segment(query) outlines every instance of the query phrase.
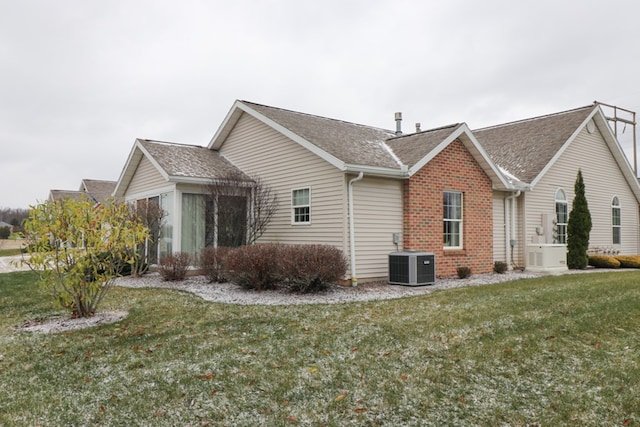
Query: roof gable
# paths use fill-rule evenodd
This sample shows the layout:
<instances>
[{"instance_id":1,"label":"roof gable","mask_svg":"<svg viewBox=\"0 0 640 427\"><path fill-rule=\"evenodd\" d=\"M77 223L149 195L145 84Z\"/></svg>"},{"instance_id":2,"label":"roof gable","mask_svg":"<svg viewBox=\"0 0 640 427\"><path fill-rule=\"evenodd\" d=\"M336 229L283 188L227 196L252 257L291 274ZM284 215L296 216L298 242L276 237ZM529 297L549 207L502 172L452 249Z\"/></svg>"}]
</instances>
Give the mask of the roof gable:
<instances>
[{"instance_id":1,"label":"roof gable","mask_svg":"<svg viewBox=\"0 0 640 427\"><path fill-rule=\"evenodd\" d=\"M128 158L114 191L114 196L123 197L142 159L145 156L154 167L167 182L176 182L202 184L206 184L216 179L225 177L232 173L241 175L245 174L233 165L216 151L200 146L181 144L141 139L137 139Z\"/></svg>"},{"instance_id":2,"label":"roof gable","mask_svg":"<svg viewBox=\"0 0 640 427\"><path fill-rule=\"evenodd\" d=\"M110 197L111 197L115 189L117 182L113 181L99 180L87 179L83 179L81 182L80 190L87 193L97 202L103 203Z\"/></svg>"},{"instance_id":3,"label":"roof gable","mask_svg":"<svg viewBox=\"0 0 640 427\"><path fill-rule=\"evenodd\" d=\"M243 101L236 101L220 127L210 142L209 149L219 150L242 114L248 114L289 138L341 170L351 170L355 171L368 168L369 172L401 174L403 170L402 166L385 145L385 141L395 135L392 131L352 123Z\"/></svg>"},{"instance_id":4,"label":"roof gable","mask_svg":"<svg viewBox=\"0 0 640 427\"><path fill-rule=\"evenodd\" d=\"M513 183L509 182L489 157L466 124L461 123L390 139L387 144L401 161L409 167L409 177L416 173L454 141L460 140L476 161L493 182L494 188L508 189L513 187Z\"/></svg>"}]
</instances>

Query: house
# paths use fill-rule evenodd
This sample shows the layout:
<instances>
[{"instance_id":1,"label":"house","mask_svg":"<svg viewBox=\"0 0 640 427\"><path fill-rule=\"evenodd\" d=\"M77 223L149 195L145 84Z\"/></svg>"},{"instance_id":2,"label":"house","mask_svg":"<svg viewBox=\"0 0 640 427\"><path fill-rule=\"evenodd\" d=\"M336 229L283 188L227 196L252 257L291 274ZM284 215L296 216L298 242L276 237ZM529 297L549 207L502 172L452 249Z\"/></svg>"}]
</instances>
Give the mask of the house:
<instances>
[{"instance_id":1,"label":"house","mask_svg":"<svg viewBox=\"0 0 640 427\"><path fill-rule=\"evenodd\" d=\"M112 196L116 186L117 182L113 181L101 180L87 179L83 179L80 186L79 191L80 191L88 195L94 202L99 203L103 203Z\"/></svg>"},{"instance_id":2,"label":"house","mask_svg":"<svg viewBox=\"0 0 640 427\"><path fill-rule=\"evenodd\" d=\"M66 200L81 200L84 195L86 194L81 191L71 190L59 190L53 189L49 191L48 201L53 202L58 202Z\"/></svg>"},{"instance_id":3,"label":"house","mask_svg":"<svg viewBox=\"0 0 640 427\"><path fill-rule=\"evenodd\" d=\"M505 197L497 194L494 203L494 257L531 270L566 270L566 226L574 195L574 186L578 170L582 171L587 199L593 223L589 242L591 250L628 254L640 254L640 240L638 235L640 191L637 178L613 133L601 107L597 104L576 109L477 130L473 132L488 154L501 168L504 174L513 178L515 194ZM500 213L504 210L513 212L503 223Z\"/></svg>"},{"instance_id":4,"label":"house","mask_svg":"<svg viewBox=\"0 0 640 427\"><path fill-rule=\"evenodd\" d=\"M565 246L555 230L563 230L566 207L570 206L577 168L583 169L590 203L597 204L591 246L615 246L625 253L638 253L637 225L640 189L599 105L472 132L465 122L405 135L401 133L400 116L393 131L237 100L206 147L136 139L113 194L129 202L144 199L157 201L168 214L158 250L161 254L183 250L194 255L205 245L221 245L225 237L220 231L225 215L217 207L204 203L207 184L220 178L230 171L245 176L248 182L257 177L272 188L281 203L260 242L331 244L343 250L350 262L350 280L387 277L387 254L400 249L434 252L438 276L454 275L458 266L471 267L474 273L491 272L495 260L526 268L548 255L545 250ZM623 209L613 222L622 219L617 231L612 231L612 213L616 199ZM544 199L555 184L551 201ZM594 155L584 156L585 149ZM600 206L608 198L608 206Z\"/></svg>"},{"instance_id":5,"label":"house","mask_svg":"<svg viewBox=\"0 0 640 427\"><path fill-rule=\"evenodd\" d=\"M115 181L111 181L87 179L82 179L79 190L50 190L48 198L49 201L61 201L66 199L79 200L86 196L96 203L103 203L112 196L114 190L117 183Z\"/></svg>"}]
</instances>

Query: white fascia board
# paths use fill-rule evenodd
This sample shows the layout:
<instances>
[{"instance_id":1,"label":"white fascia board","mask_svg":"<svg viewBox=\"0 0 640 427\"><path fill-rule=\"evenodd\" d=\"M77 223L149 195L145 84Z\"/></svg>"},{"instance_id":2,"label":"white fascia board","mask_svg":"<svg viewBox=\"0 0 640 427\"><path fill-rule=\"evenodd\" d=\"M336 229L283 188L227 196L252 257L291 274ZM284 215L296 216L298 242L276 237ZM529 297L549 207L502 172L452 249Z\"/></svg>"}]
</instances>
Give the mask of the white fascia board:
<instances>
[{"instance_id":1,"label":"white fascia board","mask_svg":"<svg viewBox=\"0 0 640 427\"><path fill-rule=\"evenodd\" d=\"M345 170L345 163L341 160L330 154L298 135L246 105L240 101L236 101L231 111L228 115L225 124L223 124L210 144L209 148L218 150L223 142L221 136L226 137L231 129L224 129L229 125L233 126L240 115L236 114L236 119L233 119L235 111L240 110L248 114L297 143L319 157L341 170Z\"/></svg>"},{"instance_id":2,"label":"white fascia board","mask_svg":"<svg viewBox=\"0 0 640 427\"><path fill-rule=\"evenodd\" d=\"M505 189L511 190L515 188L512 182L509 181L503 174L499 167L492 161L490 157L468 127L464 122L460 129L460 135L464 134L469 140L475 149L482 159L491 170L502 186Z\"/></svg>"},{"instance_id":3,"label":"white fascia board","mask_svg":"<svg viewBox=\"0 0 640 427\"><path fill-rule=\"evenodd\" d=\"M358 173L363 172L365 175L382 177L401 178L408 178L409 176L407 168L403 165L400 169L379 167L362 165L352 164L345 164L343 171L350 173Z\"/></svg>"},{"instance_id":4,"label":"white fascia board","mask_svg":"<svg viewBox=\"0 0 640 427\"><path fill-rule=\"evenodd\" d=\"M139 162L142 157L142 153L138 149L138 143L137 139L134 143L123 168L117 181L116 186L112 195L116 197L123 197L125 189L127 188L131 180Z\"/></svg>"},{"instance_id":5,"label":"white fascia board","mask_svg":"<svg viewBox=\"0 0 640 427\"><path fill-rule=\"evenodd\" d=\"M465 135L481 159L476 158L479 164L481 164L480 159L490 168L494 176L505 189L512 189L513 187L503 175L484 150L471 131L466 123L462 123L444 140L411 168L409 170L409 176L414 175L423 167L443 150L451 143L463 135ZM474 155L473 150L470 150L471 154Z\"/></svg>"},{"instance_id":6,"label":"white fascia board","mask_svg":"<svg viewBox=\"0 0 640 427\"><path fill-rule=\"evenodd\" d=\"M600 107L595 107L592 111L580 125L576 128L572 134L551 159L547 164L541 171L534 179L530 184L531 188L535 187L556 162L559 158L567 149L571 143L572 143L585 127L588 122L598 113Z\"/></svg>"},{"instance_id":7,"label":"white fascia board","mask_svg":"<svg viewBox=\"0 0 640 427\"><path fill-rule=\"evenodd\" d=\"M192 177L178 176L169 176L168 179L171 182L186 184L208 185L213 182L213 179L207 178Z\"/></svg>"},{"instance_id":8,"label":"white fascia board","mask_svg":"<svg viewBox=\"0 0 640 427\"><path fill-rule=\"evenodd\" d=\"M218 150L222 144L233 128L235 124L241 116L243 110L238 107L243 104L238 100L236 100L227 114L225 118L210 141L207 148L214 150Z\"/></svg>"},{"instance_id":9,"label":"white fascia board","mask_svg":"<svg viewBox=\"0 0 640 427\"><path fill-rule=\"evenodd\" d=\"M153 157L144 147L137 139L136 142L137 146L144 155L148 159L161 175L164 179L168 181L170 177L168 174L159 164Z\"/></svg>"},{"instance_id":10,"label":"white fascia board","mask_svg":"<svg viewBox=\"0 0 640 427\"><path fill-rule=\"evenodd\" d=\"M640 183L630 163L614 133L610 126L606 117L599 104L597 107L597 114L592 115L605 141L608 145L621 171L634 194L639 204L640 202Z\"/></svg>"}]
</instances>

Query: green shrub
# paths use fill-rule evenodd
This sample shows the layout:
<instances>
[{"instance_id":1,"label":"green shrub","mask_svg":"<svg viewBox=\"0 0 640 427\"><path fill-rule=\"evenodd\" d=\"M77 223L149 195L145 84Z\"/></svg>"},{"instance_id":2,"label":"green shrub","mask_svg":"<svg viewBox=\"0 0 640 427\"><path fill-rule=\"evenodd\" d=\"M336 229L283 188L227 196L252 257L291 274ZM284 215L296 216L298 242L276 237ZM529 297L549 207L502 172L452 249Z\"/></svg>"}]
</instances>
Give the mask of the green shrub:
<instances>
[{"instance_id":1,"label":"green shrub","mask_svg":"<svg viewBox=\"0 0 640 427\"><path fill-rule=\"evenodd\" d=\"M180 252L173 254L169 254L163 257L159 260L158 269L159 273L163 280L168 281L177 281L182 280L186 277L191 261L191 256L187 253Z\"/></svg>"},{"instance_id":2,"label":"green shrub","mask_svg":"<svg viewBox=\"0 0 640 427\"><path fill-rule=\"evenodd\" d=\"M459 279L464 279L470 277L472 273L472 271L470 267L458 267L457 270L457 275Z\"/></svg>"},{"instance_id":3,"label":"green shrub","mask_svg":"<svg viewBox=\"0 0 640 427\"><path fill-rule=\"evenodd\" d=\"M623 268L640 268L640 255L618 255L614 258L620 262L620 267Z\"/></svg>"},{"instance_id":4,"label":"green shrub","mask_svg":"<svg viewBox=\"0 0 640 427\"><path fill-rule=\"evenodd\" d=\"M306 293L320 292L328 289L330 285L335 283L342 279L347 269L347 262L341 250L329 245L294 245L283 247L281 275L290 291Z\"/></svg>"},{"instance_id":5,"label":"green shrub","mask_svg":"<svg viewBox=\"0 0 640 427\"><path fill-rule=\"evenodd\" d=\"M11 233L10 229L7 225L6 227L0 227L0 239L8 239Z\"/></svg>"},{"instance_id":6,"label":"green shrub","mask_svg":"<svg viewBox=\"0 0 640 427\"><path fill-rule=\"evenodd\" d=\"M225 273L230 281L246 289L264 290L275 289L281 277L281 268L282 246L275 244L259 244L255 245L244 246L232 249L227 254L225 262Z\"/></svg>"},{"instance_id":7,"label":"green shrub","mask_svg":"<svg viewBox=\"0 0 640 427\"><path fill-rule=\"evenodd\" d=\"M226 247L204 247L201 252L198 259L198 266L203 269L206 276L209 280L210 283L218 283L226 281L224 273L225 265L225 260L230 248Z\"/></svg>"},{"instance_id":8,"label":"green shrub","mask_svg":"<svg viewBox=\"0 0 640 427\"><path fill-rule=\"evenodd\" d=\"M593 255L589 257L588 264L596 268L619 268L621 264L615 257L604 255Z\"/></svg>"},{"instance_id":9,"label":"green shrub","mask_svg":"<svg viewBox=\"0 0 640 427\"><path fill-rule=\"evenodd\" d=\"M508 267L507 263L500 261L495 261L494 264L493 270L495 273L502 274L506 272L508 268Z\"/></svg>"}]
</instances>

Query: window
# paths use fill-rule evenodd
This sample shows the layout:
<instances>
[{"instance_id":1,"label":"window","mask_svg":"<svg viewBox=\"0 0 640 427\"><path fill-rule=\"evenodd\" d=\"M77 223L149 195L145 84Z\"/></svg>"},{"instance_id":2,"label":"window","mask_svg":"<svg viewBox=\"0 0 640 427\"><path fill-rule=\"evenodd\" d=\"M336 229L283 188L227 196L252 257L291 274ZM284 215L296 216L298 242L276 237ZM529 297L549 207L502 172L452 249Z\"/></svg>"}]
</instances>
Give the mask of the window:
<instances>
[{"instance_id":1,"label":"window","mask_svg":"<svg viewBox=\"0 0 640 427\"><path fill-rule=\"evenodd\" d=\"M555 200L556 223L554 239L554 243L567 244L567 233L568 211L568 206L567 199L565 193L561 188L556 191Z\"/></svg>"},{"instance_id":2,"label":"window","mask_svg":"<svg viewBox=\"0 0 640 427\"><path fill-rule=\"evenodd\" d=\"M302 189L296 189L292 190L292 224L310 224L310 188L304 188Z\"/></svg>"},{"instance_id":3,"label":"window","mask_svg":"<svg viewBox=\"0 0 640 427\"><path fill-rule=\"evenodd\" d=\"M621 210L619 201L618 197L613 197L611 206L612 212L612 238L613 244L621 244Z\"/></svg>"},{"instance_id":4,"label":"window","mask_svg":"<svg viewBox=\"0 0 640 427\"><path fill-rule=\"evenodd\" d=\"M462 248L462 208L462 193L445 191L443 194L443 226L444 248Z\"/></svg>"}]
</instances>

